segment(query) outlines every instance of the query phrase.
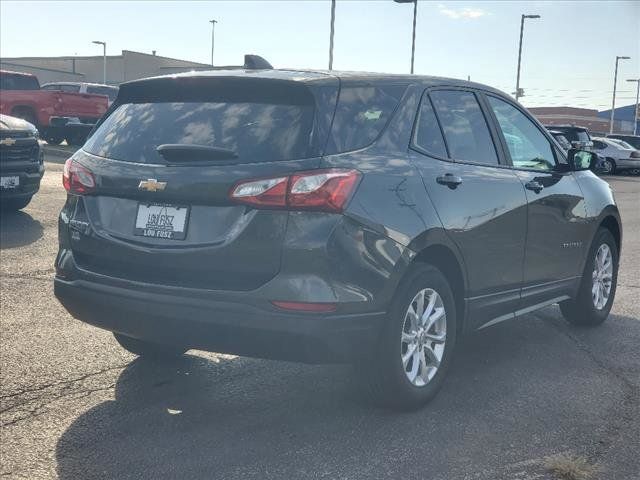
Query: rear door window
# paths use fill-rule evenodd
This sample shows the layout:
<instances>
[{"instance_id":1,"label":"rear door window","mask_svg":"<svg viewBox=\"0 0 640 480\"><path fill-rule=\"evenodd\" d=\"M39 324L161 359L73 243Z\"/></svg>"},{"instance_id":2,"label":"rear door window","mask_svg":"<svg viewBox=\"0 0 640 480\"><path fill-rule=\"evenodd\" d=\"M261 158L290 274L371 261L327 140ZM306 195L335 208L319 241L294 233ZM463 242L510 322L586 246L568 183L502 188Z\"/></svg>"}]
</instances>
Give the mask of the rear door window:
<instances>
[{"instance_id":1,"label":"rear door window","mask_svg":"<svg viewBox=\"0 0 640 480\"><path fill-rule=\"evenodd\" d=\"M442 133L436 117L430 100L428 95L424 95L421 103L417 121L414 142L415 146L427 153L443 158L447 158L447 151Z\"/></svg>"},{"instance_id":2,"label":"rear door window","mask_svg":"<svg viewBox=\"0 0 640 480\"><path fill-rule=\"evenodd\" d=\"M452 91L438 90L430 94L444 133L451 158L455 160L492 165L498 164L498 156L486 120L474 92L451 90Z\"/></svg>"},{"instance_id":3,"label":"rear door window","mask_svg":"<svg viewBox=\"0 0 640 480\"><path fill-rule=\"evenodd\" d=\"M341 87L327 150L328 154L351 151L363 148L371 144L378 136L387 124L396 108L406 88L406 85L384 85L380 86L364 85L349 85Z\"/></svg>"},{"instance_id":4,"label":"rear door window","mask_svg":"<svg viewBox=\"0 0 640 480\"><path fill-rule=\"evenodd\" d=\"M311 147L311 138L314 120L314 105L295 104L297 105L244 102L167 102L163 103L131 103L120 105L99 127L84 146L84 150L92 154L118 160L142 163L166 163L156 149L161 144L187 144L217 147L233 150L238 156L238 162L249 163L306 158L315 155Z\"/></svg>"}]
</instances>

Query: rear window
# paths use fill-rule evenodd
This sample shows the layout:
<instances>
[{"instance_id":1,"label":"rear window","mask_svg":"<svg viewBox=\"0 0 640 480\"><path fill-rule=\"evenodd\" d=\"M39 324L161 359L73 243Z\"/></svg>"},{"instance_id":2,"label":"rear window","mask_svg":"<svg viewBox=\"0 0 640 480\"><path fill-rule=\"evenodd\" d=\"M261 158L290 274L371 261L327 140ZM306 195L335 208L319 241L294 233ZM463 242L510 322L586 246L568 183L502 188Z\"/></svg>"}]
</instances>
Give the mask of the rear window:
<instances>
[{"instance_id":1,"label":"rear window","mask_svg":"<svg viewBox=\"0 0 640 480\"><path fill-rule=\"evenodd\" d=\"M92 94L104 95L108 97L110 101L114 101L117 96L118 92L118 88L105 86L87 86L87 93Z\"/></svg>"},{"instance_id":2,"label":"rear window","mask_svg":"<svg viewBox=\"0 0 640 480\"><path fill-rule=\"evenodd\" d=\"M376 139L388 122L396 108L406 88L405 85L374 86L366 85L343 86L340 91L331 133L327 149L328 154L344 152L355 150L368 146Z\"/></svg>"},{"instance_id":3,"label":"rear window","mask_svg":"<svg viewBox=\"0 0 640 480\"><path fill-rule=\"evenodd\" d=\"M157 153L156 148L163 144L191 144L225 148L235 151L238 156L237 162L247 163L306 158L317 154L313 149L311 140L314 121L314 104L285 104L242 102L175 102L155 103L131 103L120 105L100 126L83 147L89 153L118 160L142 163L165 163L164 159Z\"/></svg>"},{"instance_id":4,"label":"rear window","mask_svg":"<svg viewBox=\"0 0 640 480\"><path fill-rule=\"evenodd\" d=\"M568 129L563 131L563 135L571 142L589 142L591 141L590 137L587 132L583 130Z\"/></svg>"},{"instance_id":5,"label":"rear window","mask_svg":"<svg viewBox=\"0 0 640 480\"><path fill-rule=\"evenodd\" d=\"M25 75L21 75L2 73L0 76L0 89L9 90L39 90L39 83L36 77Z\"/></svg>"}]
</instances>

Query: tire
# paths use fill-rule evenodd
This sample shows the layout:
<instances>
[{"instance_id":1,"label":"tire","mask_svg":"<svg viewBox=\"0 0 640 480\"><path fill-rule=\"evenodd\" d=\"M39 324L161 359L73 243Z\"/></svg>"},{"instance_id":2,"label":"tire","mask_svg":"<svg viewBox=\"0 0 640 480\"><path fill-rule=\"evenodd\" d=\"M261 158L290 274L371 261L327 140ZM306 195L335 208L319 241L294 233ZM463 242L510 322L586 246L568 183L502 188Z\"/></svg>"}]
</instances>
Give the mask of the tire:
<instances>
[{"instance_id":1,"label":"tire","mask_svg":"<svg viewBox=\"0 0 640 480\"><path fill-rule=\"evenodd\" d=\"M163 345L133 338L114 332L113 334L116 340L123 348L131 353L145 358L164 359L169 359L178 357L185 353L188 349L177 346Z\"/></svg>"},{"instance_id":2,"label":"tire","mask_svg":"<svg viewBox=\"0 0 640 480\"><path fill-rule=\"evenodd\" d=\"M618 249L614 238L610 231L601 227L597 232L591 245L579 289L575 299L567 300L560 303L560 308L564 317L569 323L580 326L596 326L601 324L607 319L615 297L618 269ZM593 292L597 288L594 284L596 274L594 270L598 258L602 258L603 248L609 250L611 257L610 286L606 301L601 297L596 297L604 291L599 289L597 294ZM607 278L606 270L601 276ZM603 288L606 294L606 287Z\"/></svg>"},{"instance_id":3,"label":"tire","mask_svg":"<svg viewBox=\"0 0 640 480\"><path fill-rule=\"evenodd\" d=\"M420 263L412 267L401 283L392 302L387 320L382 330L376 349L356 366L356 371L364 382L365 390L376 404L399 410L412 410L423 406L435 396L441 387L454 351L456 340L456 311L454 297L449 284L443 274L433 266ZM438 298L432 311L436 312L440 307L444 309L439 320L435 321L432 327L422 331L417 335L413 335L410 310L415 311L419 309L416 299L422 291L425 295L424 304L436 294ZM425 355L425 363L414 363L418 357L409 355L409 349L425 352L429 349L439 360L439 367L433 370L436 364L431 356ZM438 336L442 337L444 332L445 338L443 343L431 341ZM412 357L405 363L405 358ZM411 379L414 370L416 375Z\"/></svg>"},{"instance_id":4,"label":"tire","mask_svg":"<svg viewBox=\"0 0 640 480\"><path fill-rule=\"evenodd\" d=\"M603 173L608 175L612 175L615 174L616 169L616 165L614 160L610 158L606 158L603 162L602 164L603 168Z\"/></svg>"},{"instance_id":5,"label":"tire","mask_svg":"<svg viewBox=\"0 0 640 480\"><path fill-rule=\"evenodd\" d=\"M48 145L59 145L66 139L62 136L56 135L48 135L45 139Z\"/></svg>"},{"instance_id":6,"label":"tire","mask_svg":"<svg viewBox=\"0 0 640 480\"><path fill-rule=\"evenodd\" d=\"M11 198L7 199L3 199L0 204L3 211L16 211L20 210L24 208L29 204L33 197L26 197L28 198L11 199Z\"/></svg>"},{"instance_id":7,"label":"tire","mask_svg":"<svg viewBox=\"0 0 640 480\"><path fill-rule=\"evenodd\" d=\"M71 134L66 137L67 144L70 146L82 146L84 143L86 139L86 135L79 133L75 133L77 134Z\"/></svg>"}]
</instances>

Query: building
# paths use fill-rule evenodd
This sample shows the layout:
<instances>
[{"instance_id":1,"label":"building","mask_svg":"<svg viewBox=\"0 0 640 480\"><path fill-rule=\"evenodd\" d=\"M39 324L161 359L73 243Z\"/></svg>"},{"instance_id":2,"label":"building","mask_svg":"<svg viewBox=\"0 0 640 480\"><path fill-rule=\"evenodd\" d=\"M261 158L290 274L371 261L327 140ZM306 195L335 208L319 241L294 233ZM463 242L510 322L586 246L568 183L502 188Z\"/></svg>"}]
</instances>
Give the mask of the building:
<instances>
[{"instance_id":1,"label":"building","mask_svg":"<svg viewBox=\"0 0 640 480\"><path fill-rule=\"evenodd\" d=\"M603 135L609 132L610 125L610 114L611 110L600 112L594 109L589 109L569 107L533 107L528 109L539 121L545 125L573 125L588 128L592 134ZM635 105L616 108L614 127L614 132L619 133L633 133L633 113L627 114L634 111Z\"/></svg>"},{"instance_id":2,"label":"building","mask_svg":"<svg viewBox=\"0 0 640 480\"><path fill-rule=\"evenodd\" d=\"M30 73L36 75L41 83L64 81L71 81L95 83L103 83L103 65L104 59L103 55L93 56L30 57L0 58L0 69ZM211 65L166 57L133 51L123 50L121 55L110 55L106 56L107 66L107 83L117 85L125 81L154 76L196 70L210 69Z\"/></svg>"}]
</instances>

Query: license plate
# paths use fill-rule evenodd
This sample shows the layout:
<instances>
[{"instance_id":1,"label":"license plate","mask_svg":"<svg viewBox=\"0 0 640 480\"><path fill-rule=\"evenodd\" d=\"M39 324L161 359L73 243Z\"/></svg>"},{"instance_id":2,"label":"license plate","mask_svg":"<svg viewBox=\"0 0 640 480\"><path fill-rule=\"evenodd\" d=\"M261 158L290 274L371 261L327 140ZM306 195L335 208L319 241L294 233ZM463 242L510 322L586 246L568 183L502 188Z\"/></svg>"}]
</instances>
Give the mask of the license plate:
<instances>
[{"instance_id":1,"label":"license plate","mask_svg":"<svg viewBox=\"0 0 640 480\"><path fill-rule=\"evenodd\" d=\"M189 207L163 204L147 204L139 203L135 223L134 235L153 238L159 238L175 240L183 240L186 236L187 223L189 214Z\"/></svg>"},{"instance_id":2,"label":"license plate","mask_svg":"<svg viewBox=\"0 0 640 480\"><path fill-rule=\"evenodd\" d=\"M19 176L8 176L6 177L0 177L0 187L4 189L14 189L18 187L19 186L20 180Z\"/></svg>"}]
</instances>

